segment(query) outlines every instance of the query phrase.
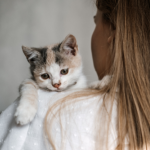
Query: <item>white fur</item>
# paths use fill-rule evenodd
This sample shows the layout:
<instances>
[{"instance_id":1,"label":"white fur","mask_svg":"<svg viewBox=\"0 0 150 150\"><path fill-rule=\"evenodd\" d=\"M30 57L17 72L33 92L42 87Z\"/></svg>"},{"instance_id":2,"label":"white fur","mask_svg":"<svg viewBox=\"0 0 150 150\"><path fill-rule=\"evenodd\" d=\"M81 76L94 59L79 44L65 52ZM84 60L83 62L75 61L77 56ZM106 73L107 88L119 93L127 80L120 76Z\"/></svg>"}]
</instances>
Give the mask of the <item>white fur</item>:
<instances>
[{"instance_id":1,"label":"white fur","mask_svg":"<svg viewBox=\"0 0 150 150\"><path fill-rule=\"evenodd\" d=\"M25 102L23 103L25 104L19 105L19 108L18 106L15 114L16 120L16 122L17 124L24 125L32 121L37 111L37 109L31 105L30 104L28 101L28 99L22 99L20 100Z\"/></svg>"},{"instance_id":2,"label":"white fur","mask_svg":"<svg viewBox=\"0 0 150 150\"><path fill-rule=\"evenodd\" d=\"M97 81L93 82L89 85L89 88L94 89L100 89L109 84L110 81L112 77L113 76L107 75L105 76L104 76L102 80Z\"/></svg>"},{"instance_id":3,"label":"white fur","mask_svg":"<svg viewBox=\"0 0 150 150\"><path fill-rule=\"evenodd\" d=\"M68 68L68 66L59 66L58 64L54 63L49 66L47 66L45 70L43 68L42 74L44 73L48 73L50 77L50 79L45 80L40 77L42 76L39 76L39 80L43 82L39 82L39 87L43 88L47 88L52 91L62 91L68 89L77 89L86 88L87 86L86 77L83 75L82 70L82 65L79 66L79 67L71 69L70 67L68 74L64 75L61 75L60 72L63 68L64 69ZM23 82L20 93L21 95L20 103L16 111L15 115L17 124L23 125L27 124L32 121L36 113L37 109L37 101L38 97L37 90L35 87L35 83L36 84L33 80L29 79ZM61 82L59 89L56 88L52 86L53 84ZM33 84L28 84L28 82L32 83Z\"/></svg>"},{"instance_id":4,"label":"white fur","mask_svg":"<svg viewBox=\"0 0 150 150\"><path fill-rule=\"evenodd\" d=\"M83 74L82 69L82 63L76 61L81 61L80 59L80 55L77 50L76 40L74 36L70 35L65 39L65 43L63 43L64 49L66 53L66 58L64 55L64 59L70 59L71 65L72 63L73 68L71 68L64 63L64 64L58 64L55 62L49 65L47 64L40 70L40 74L38 76L36 73L35 81L31 80L31 79L24 81L21 87L20 94L21 95L20 102L15 114L16 120L17 123L23 125L28 123L33 120L37 110L37 103L38 95L37 91L38 87L52 91L61 91L69 89L78 89L85 88L87 87L86 78ZM29 48L23 47L23 50L28 60L33 59L36 55L40 55L38 52L33 50ZM70 53L71 54L67 53L72 50L72 47L68 45L70 44L74 44L77 55L75 56ZM49 75L50 78L46 79L42 79L41 75L45 73ZM67 74L62 76L61 71L63 69L67 69L69 70ZM61 83L59 87L57 87L57 88L52 85L57 84L58 84ZM76 62L80 64L80 66L76 66ZM78 57L78 59L74 59L74 57Z\"/></svg>"},{"instance_id":5,"label":"white fur","mask_svg":"<svg viewBox=\"0 0 150 150\"><path fill-rule=\"evenodd\" d=\"M29 60L37 56L37 54L35 53L31 53L30 57L27 59Z\"/></svg>"},{"instance_id":6,"label":"white fur","mask_svg":"<svg viewBox=\"0 0 150 150\"><path fill-rule=\"evenodd\" d=\"M42 79L39 75L39 78L42 82L39 83L39 86L42 88L47 88L52 91L60 91L68 89L68 88L72 89L81 88L79 89L87 87L86 77L83 74L82 69L82 65L76 68L73 68L73 69L68 66L59 66L58 64L54 63L52 64L51 65L46 67L45 73L48 73L50 77L51 78L46 80ZM60 72L62 69L66 69L69 68L69 71L68 74L65 75L61 75ZM56 88L51 85L56 84L60 82L61 84L58 90L57 88Z\"/></svg>"},{"instance_id":7,"label":"white fur","mask_svg":"<svg viewBox=\"0 0 150 150\"><path fill-rule=\"evenodd\" d=\"M56 63L55 63L51 64L51 66L49 67L49 71L47 68L47 70L50 74L51 76L52 84L56 84L60 82L60 66Z\"/></svg>"},{"instance_id":8,"label":"white fur","mask_svg":"<svg viewBox=\"0 0 150 150\"><path fill-rule=\"evenodd\" d=\"M37 101L38 97L37 93L37 89L36 85L34 81L30 79L26 79L22 84L20 90L21 97L19 106L17 108L15 115L17 124L24 125L28 123L33 120L34 117L36 113L37 109ZM28 83L33 83L31 84Z\"/></svg>"}]
</instances>

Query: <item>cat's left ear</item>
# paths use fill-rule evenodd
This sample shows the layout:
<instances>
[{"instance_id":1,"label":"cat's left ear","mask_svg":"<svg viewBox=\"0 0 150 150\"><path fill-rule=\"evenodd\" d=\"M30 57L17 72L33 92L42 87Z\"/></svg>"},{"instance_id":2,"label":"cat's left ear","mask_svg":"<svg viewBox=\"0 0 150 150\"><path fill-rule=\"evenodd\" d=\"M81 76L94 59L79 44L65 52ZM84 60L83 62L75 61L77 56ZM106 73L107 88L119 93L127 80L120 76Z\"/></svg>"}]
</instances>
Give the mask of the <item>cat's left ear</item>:
<instances>
[{"instance_id":1,"label":"cat's left ear","mask_svg":"<svg viewBox=\"0 0 150 150\"><path fill-rule=\"evenodd\" d=\"M76 56L76 55L78 51L78 47L76 39L73 35L68 35L62 43L61 48L62 51L66 53L64 54L71 55Z\"/></svg>"}]
</instances>

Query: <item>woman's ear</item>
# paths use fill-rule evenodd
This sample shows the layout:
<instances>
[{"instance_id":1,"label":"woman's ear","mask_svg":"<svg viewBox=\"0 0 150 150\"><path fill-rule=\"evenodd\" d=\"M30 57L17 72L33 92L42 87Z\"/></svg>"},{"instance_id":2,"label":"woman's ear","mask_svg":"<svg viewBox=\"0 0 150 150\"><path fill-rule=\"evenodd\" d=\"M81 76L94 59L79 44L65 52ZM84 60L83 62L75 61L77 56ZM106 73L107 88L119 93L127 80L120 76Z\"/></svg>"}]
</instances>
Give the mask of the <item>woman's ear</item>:
<instances>
[{"instance_id":1,"label":"woman's ear","mask_svg":"<svg viewBox=\"0 0 150 150\"><path fill-rule=\"evenodd\" d=\"M115 38L115 34L116 30L112 30L111 28L110 35L107 40L108 43L110 44L113 40Z\"/></svg>"}]
</instances>

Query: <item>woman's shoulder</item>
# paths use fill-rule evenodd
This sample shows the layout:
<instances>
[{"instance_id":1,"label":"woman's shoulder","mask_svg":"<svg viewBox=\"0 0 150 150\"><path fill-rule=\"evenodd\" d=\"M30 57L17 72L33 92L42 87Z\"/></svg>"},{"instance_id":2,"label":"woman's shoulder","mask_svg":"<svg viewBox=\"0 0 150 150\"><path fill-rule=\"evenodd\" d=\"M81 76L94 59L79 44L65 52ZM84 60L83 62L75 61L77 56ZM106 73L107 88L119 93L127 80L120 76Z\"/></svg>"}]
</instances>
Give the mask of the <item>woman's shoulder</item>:
<instances>
[{"instance_id":1,"label":"woman's shoulder","mask_svg":"<svg viewBox=\"0 0 150 150\"><path fill-rule=\"evenodd\" d=\"M53 113L47 117L47 121L49 125L50 123L51 128L48 128L48 135L50 134L51 138L52 138L54 143L56 144L58 149L61 147L60 143L62 143L62 140L66 142L65 144L67 148L65 149L71 149L70 145L72 145L74 149L84 149L88 150L95 149L95 144L97 140L97 132L99 132L100 138L100 142L101 142L103 146L105 142L105 136L107 133L107 126L108 118L110 118L110 116L108 116L108 112L112 111L111 116L111 125L109 134L111 135L109 137L111 145L113 142L112 148L115 146L114 142L116 139L116 126L117 128L116 122L117 108L116 110L117 103L116 105L116 100L112 100L105 95L106 100L105 98L104 100L104 95L101 94L97 95L84 96L77 98L73 96L75 92L76 92L77 95L77 91L71 91L73 92L69 92L59 93L62 95L58 98L63 98L69 95L69 98L66 102L65 100L61 103L59 104L57 108L53 109L54 113ZM96 127L101 127L101 132L98 130L100 129ZM52 114L56 114L54 118Z\"/></svg>"}]
</instances>

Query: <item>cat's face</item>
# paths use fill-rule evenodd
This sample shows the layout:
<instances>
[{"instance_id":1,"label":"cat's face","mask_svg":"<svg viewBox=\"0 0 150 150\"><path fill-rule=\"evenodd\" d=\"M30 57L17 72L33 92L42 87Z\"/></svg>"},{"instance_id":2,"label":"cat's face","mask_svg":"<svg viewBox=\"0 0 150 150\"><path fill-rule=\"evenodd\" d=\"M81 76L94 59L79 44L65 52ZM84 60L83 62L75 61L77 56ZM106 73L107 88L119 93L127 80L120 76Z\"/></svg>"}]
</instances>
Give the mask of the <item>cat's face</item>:
<instances>
[{"instance_id":1,"label":"cat's face","mask_svg":"<svg viewBox=\"0 0 150 150\"><path fill-rule=\"evenodd\" d=\"M75 37L72 35L68 35L62 43L57 44L50 46L49 46L42 48L28 48L23 46L22 48L25 55L30 64L30 69L33 76L39 87L53 91L61 91L66 89L75 84L81 74L82 70L82 65L81 58L78 52L78 48Z\"/></svg>"}]
</instances>

